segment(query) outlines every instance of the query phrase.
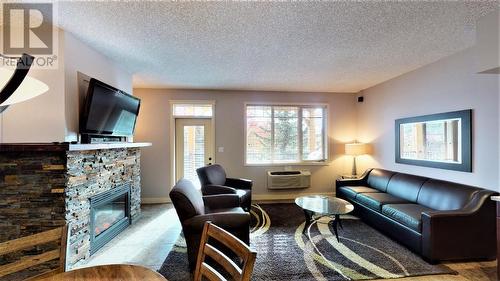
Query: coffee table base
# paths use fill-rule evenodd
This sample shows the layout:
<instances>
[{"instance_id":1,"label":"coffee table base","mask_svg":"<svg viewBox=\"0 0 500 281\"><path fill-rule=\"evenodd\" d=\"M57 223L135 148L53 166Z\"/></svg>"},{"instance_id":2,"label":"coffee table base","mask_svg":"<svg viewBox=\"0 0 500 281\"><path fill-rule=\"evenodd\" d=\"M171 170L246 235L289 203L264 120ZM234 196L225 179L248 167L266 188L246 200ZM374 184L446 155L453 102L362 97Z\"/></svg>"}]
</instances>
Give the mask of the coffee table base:
<instances>
[{"instance_id":1,"label":"coffee table base","mask_svg":"<svg viewBox=\"0 0 500 281\"><path fill-rule=\"evenodd\" d=\"M305 221L304 229L303 230L303 234L306 235L306 232L309 227L313 222L318 220L319 218L327 216L329 217L329 215L322 216L316 219L313 218L314 212L307 210L304 209ZM340 216L341 215L333 215L334 219L330 222L334 231L334 233L338 242L340 243L339 237L338 234L338 225L342 230L343 228L341 221Z\"/></svg>"}]
</instances>

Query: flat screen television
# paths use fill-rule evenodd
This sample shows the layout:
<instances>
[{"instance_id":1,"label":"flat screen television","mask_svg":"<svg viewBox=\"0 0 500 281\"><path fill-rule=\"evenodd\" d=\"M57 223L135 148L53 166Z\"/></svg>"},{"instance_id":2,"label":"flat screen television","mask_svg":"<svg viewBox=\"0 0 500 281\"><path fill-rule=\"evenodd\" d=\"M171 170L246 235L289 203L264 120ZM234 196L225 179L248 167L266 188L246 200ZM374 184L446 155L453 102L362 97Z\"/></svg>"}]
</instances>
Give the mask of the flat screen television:
<instances>
[{"instance_id":1,"label":"flat screen television","mask_svg":"<svg viewBox=\"0 0 500 281\"><path fill-rule=\"evenodd\" d=\"M90 80L85 103L80 120L80 132L82 135L101 136L124 137L133 135L137 117L139 112L140 104L140 99L137 98L96 79L92 78Z\"/></svg>"}]
</instances>

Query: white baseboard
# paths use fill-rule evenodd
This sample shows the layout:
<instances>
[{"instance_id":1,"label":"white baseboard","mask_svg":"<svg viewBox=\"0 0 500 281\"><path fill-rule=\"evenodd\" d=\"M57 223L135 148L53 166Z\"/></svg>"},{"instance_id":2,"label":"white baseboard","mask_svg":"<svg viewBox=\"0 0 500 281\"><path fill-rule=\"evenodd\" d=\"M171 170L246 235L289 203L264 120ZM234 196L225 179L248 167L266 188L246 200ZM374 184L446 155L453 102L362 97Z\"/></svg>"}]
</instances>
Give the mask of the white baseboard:
<instances>
[{"instance_id":1,"label":"white baseboard","mask_svg":"<svg viewBox=\"0 0 500 281\"><path fill-rule=\"evenodd\" d=\"M141 198L141 203L144 204L156 204L171 203L171 201L169 197L154 197L150 198Z\"/></svg>"},{"instance_id":2,"label":"white baseboard","mask_svg":"<svg viewBox=\"0 0 500 281\"><path fill-rule=\"evenodd\" d=\"M266 201L293 200L298 197L302 196L313 195L335 196L335 193L333 192L313 193L315 192L306 192L302 193L282 194L252 194L252 201L258 201L256 202Z\"/></svg>"}]
</instances>

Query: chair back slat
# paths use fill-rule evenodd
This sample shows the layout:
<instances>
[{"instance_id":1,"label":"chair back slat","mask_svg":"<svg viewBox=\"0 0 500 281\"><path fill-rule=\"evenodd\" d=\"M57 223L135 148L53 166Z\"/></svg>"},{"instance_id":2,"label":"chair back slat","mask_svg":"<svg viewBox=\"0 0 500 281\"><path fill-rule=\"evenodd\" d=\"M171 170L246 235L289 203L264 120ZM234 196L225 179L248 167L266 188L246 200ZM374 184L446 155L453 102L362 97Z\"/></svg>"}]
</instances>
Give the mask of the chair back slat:
<instances>
[{"instance_id":1,"label":"chair back slat","mask_svg":"<svg viewBox=\"0 0 500 281\"><path fill-rule=\"evenodd\" d=\"M214 239L227 246L232 250L234 251L234 253L240 257L245 257L247 254L249 249L247 245L237 238L232 234L218 227L212 227L208 229L208 236Z\"/></svg>"},{"instance_id":2,"label":"chair back slat","mask_svg":"<svg viewBox=\"0 0 500 281\"><path fill-rule=\"evenodd\" d=\"M61 238L62 234L61 228L57 228L51 230L24 237L0 243L0 255L4 255L13 252L21 250L46 243L59 240Z\"/></svg>"},{"instance_id":3,"label":"chair back slat","mask_svg":"<svg viewBox=\"0 0 500 281\"><path fill-rule=\"evenodd\" d=\"M212 267L205 263L206 256L210 257L215 262L219 265L236 281L249 281L252 273L256 257L256 252L252 250L243 242L230 233L219 227L208 222L206 222L203 229L194 277L194 281L201 281L204 276L211 281L225 281L226 279ZM208 243L209 239L214 239L223 244L240 258L242 262L242 269L223 253Z\"/></svg>"},{"instance_id":4,"label":"chair back slat","mask_svg":"<svg viewBox=\"0 0 500 281\"><path fill-rule=\"evenodd\" d=\"M252 275L254 266L256 259L256 252L251 252L248 258L247 259L245 266L242 273L241 280L246 281L246 280L250 280Z\"/></svg>"},{"instance_id":5,"label":"chair back slat","mask_svg":"<svg viewBox=\"0 0 500 281\"><path fill-rule=\"evenodd\" d=\"M36 255L23 257L16 261L0 266L0 277L15 273L52 260L59 259L59 267L51 271L60 272L64 272L65 270L66 247L67 231L67 226L63 226L55 229L20 238L0 243L0 256L37 246L39 246L51 242L58 242L58 248Z\"/></svg>"},{"instance_id":6,"label":"chair back slat","mask_svg":"<svg viewBox=\"0 0 500 281\"><path fill-rule=\"evenodd\" d=\"M210 244L206 244L205 249L205 254L211 258L224 268L234 279L236 279L240 278L242 274L242 270L230 259L226 256L220 251L211 245Z\"/></svg>"},{"instance_id":7,"label":"chair back slat","mask_svg":"<svg viewBox=\"0 0 500 281\"><path fill-rule=\"evenodd\" d=\"M65 272L66 270L66 259L68 236L68 227L66 224L64 227L60 228L61 233L60 244L60 253L59 266L58 271L61 272Z\"/></svg>"},{"instance_id":8,"label":"chair back slat","mask_svg":"<svg viewBox=\"0 0 500 281\"><path fill-rule=\"evenodd\" d=\"M201 276L203 276L209 280L212 281L228 281L222 275L209 265L205 263L202 263L201 268Z\"/></svg>"},{"instance_id":9,"label":"chair back slat","mask_svg":"<svg viewBox=\"0 0 500 281\"><path fill-rule=\"evenodd\" d=\"M39 274L24 280L22 281L38 281L51 277L60 273L62 272L58 268L53 270Z\"/></svg>"},{"instance_id":10,"label":"chair back slat","mask_svg":"<svg viewBox=\"0 0 500 281\"><path fill-rule=\"evenodd\" d=\"M54 250L37 255L24 258L22 258L18 261L1 266L0 267L0 277L1 277L23 270L31 267L37 265L56 259L60 258L60 249Z\"/></svg>"}]
</instances>

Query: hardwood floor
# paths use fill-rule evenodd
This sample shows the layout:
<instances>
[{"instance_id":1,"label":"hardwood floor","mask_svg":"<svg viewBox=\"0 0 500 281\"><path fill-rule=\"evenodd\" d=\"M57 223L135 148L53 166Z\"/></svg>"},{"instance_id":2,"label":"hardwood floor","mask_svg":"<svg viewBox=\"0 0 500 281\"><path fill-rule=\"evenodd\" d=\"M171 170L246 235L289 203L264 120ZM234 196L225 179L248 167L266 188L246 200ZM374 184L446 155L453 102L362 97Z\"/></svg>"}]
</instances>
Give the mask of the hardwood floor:
<instances>
[{"instance_id":1,"label":"hardwood floor","mask_svg":"<svg viewBox=\"0 0 500 281\"><path fill-rule=\"evenodd\" d=\"M117 263L122 263L142 265L155 270L159 269L163 261L168 254L176 240L181 230L180 224L171 204L160 204L156 205L143 205L143 217L139 222L122 233L92 257L89 263L83 266ZM496 274L496 261L490 261L486 262L446 263L444 264L458 272L458 275L435 275L395 279L403 281L494 281L498 280ZM134 254L126 254L131 250Z\"/></svg>"}]
</instances>

